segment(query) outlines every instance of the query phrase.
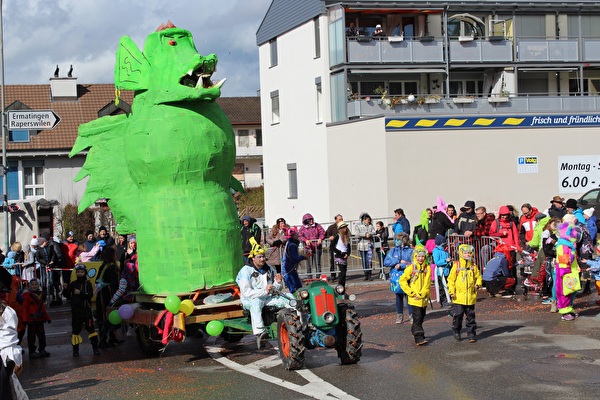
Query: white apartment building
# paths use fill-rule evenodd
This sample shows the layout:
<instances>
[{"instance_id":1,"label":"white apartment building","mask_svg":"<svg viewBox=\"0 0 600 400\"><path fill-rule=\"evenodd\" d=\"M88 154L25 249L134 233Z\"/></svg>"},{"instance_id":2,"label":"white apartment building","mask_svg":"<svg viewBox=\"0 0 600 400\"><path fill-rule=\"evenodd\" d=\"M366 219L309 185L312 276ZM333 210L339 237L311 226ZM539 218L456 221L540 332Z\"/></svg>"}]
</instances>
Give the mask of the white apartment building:
<instances>
[{"instance_id":1,"label":"white apartment building","mask_svg":"<svg viewBox=\"0 0 600 400\"><path fill-rule=\"evenodd\" d=\"M291 224L300 224L302 213L311 212L317 221L329 221L339 212L350 221L366 210L375 218L393 215L393 209L401 207L414 225L423 209L436 204L437 195L458 208L470 199L494 212L503 204L519 206L527 201L543 211L554 195L577 198L600 183L600 4L593 1L468 1L383 1L273 0L256 34L259 49L266 219L268 223L283 215ZM374 27L381 24L386 36L373 36Z\"/></svg>"}]
</instances>

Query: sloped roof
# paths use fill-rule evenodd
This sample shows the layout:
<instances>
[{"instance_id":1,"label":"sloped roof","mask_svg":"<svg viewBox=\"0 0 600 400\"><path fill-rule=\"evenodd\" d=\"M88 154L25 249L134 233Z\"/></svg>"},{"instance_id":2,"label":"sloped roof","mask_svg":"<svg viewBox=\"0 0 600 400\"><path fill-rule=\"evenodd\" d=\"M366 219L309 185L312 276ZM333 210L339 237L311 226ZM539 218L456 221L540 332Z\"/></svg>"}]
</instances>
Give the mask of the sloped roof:
<instances>
[{"instance_id":1,"label":"sloped roof","mask_svg":"<svg viewBox=\"0 0 600 400\"><path fill-rule=\"evenodd\" d=\"M29 143L7 143L7 150L70 150L75 142L79 125L98 118L98 112L109 103L115 99L115 89L113 84L85 84L77 85L78 99L74 100L51 100L50 85L5 85L5 107L9 107L14 101L19 101L33 110L52 110L60 117L61 121L53 130L39 131L39 135L31 135ZM133 91L121 91L121 100L131 104L133 99Z\"/></svg>"},{"instance_id":2,"label":"sloped roof","mask_svg":"<svg viewBox=\"0 0 600 400\"><path fill-rule=\"evenodd\" d=\"M217 102L227 115L233 125L261 125L260 97L255 96L253 97L224 97L217 99Z\"/></svg>"},{"instance_id":3,"label":"sloped roof","mask_svg":"<svg viewBox=\"0 0 600 400\"><path fill-rule=\"evenodd\" d=\"M74 100L51 100L50 84L40 85L5 85L5 107L9 108L12 103L19 102L33 110L52 110L60 117L61 121L53 130L42 130L36 135L32 134L28 143L7 143L7 151L26 151L57 150L70 151L76 139L79 125L97 119L99 111L111 103L115 98L115 87L111 84L77 84L78 99ZM260 125L260 97L230 97L217 99L217 103L221 106L231 121L233 125ZM121 91L120 100L132 105L134 93L130 91Z\"/></svg>"}]
</instances>

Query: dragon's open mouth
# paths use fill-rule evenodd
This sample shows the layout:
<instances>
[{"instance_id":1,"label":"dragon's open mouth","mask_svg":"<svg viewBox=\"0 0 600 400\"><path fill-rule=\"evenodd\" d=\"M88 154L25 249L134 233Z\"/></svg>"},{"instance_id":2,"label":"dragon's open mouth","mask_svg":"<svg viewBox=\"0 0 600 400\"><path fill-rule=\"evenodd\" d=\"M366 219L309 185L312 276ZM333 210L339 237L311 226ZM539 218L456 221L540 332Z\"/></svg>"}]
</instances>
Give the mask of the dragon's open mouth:
<instances>
[{"instance_id":1,"label":"dragon's open mouth","mask_svg":"<svg viewBox=\"0 0 600 400\"><path fill-rule=\"evenodd\" d=\"M203 88L207 89L215 86L220 88L226 79L222 79L215 84L210 79L214 70L209 72L205 71L204 64L198 68L194 70L190 70L187 74L182 77L179 82L181 85L193 88Z\"/></svg>"}]
</instances>

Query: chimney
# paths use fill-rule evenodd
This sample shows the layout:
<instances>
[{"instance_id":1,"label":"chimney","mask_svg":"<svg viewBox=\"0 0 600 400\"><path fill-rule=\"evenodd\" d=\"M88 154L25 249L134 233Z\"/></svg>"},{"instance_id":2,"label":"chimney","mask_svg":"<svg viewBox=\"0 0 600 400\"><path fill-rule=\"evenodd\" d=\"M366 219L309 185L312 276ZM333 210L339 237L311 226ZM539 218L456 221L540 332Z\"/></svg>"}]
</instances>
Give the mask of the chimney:
<instances>
[{"instance_id":1,"label":"chimney","mask_svg":"<svg viewBox=\"0 0 600 400\"><path fill-rule=\"evenodd\" d=\"M54 77L50 78L51 100L54 101L72 101L78 99L77 90L77 78L71 77L72 73L72 65L69 71L68 77L62 78L57 76L59 69L57 65Z\"/></svg>"}]
</instances>

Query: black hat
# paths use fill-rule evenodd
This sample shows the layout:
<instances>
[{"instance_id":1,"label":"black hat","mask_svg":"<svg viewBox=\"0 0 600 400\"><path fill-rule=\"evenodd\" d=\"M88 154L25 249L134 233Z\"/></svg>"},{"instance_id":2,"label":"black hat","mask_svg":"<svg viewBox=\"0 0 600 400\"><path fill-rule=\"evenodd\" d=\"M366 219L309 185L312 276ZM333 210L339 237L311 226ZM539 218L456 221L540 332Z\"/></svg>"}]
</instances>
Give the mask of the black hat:
<instances>
[{"instance_id":1,"label":"black hat","mask_svg":"<svg viewBox=\"0 0 600 400\"><path fill-rule=\"evenodd\" d=\"M546 217L547 215L543 213L539 213L534 216L536 217L534 217L536 221L539 221Z\"/></svg>"},{"instance_id":2,"label":"black hat","mask_svg":"<svg viewBox=\"0 0 600 400\"><path fill-rule=\"evenodd\" d=\"M12 276L5 267L0 267L0 292L11 292Z\"/></svg>"},{"instance_id":3,"label":"black hat","mask_svg":"<svg viewBox=\"0 0 600 400\"><path fill-rule=\"evenodd\" d=\"M565 206L566 208L577 209L577 200L572 198L567 200Z\"/></svg>"},{"instance_id":4,"label":"black hat","mask_svg":"<svg viewBox=\"0 0 600 400\"><path fill-rule=\"evenodd\" d=\"M469 208L474 209L475 207L475 202L471 200L469 200L465 202L464 206L459 209L464 212L465 211Z\"/></svg>"},{"instance_id":5,"label":"black hat","mask_svg":"<svg viewBox=\"0 0 600 400\"><path fill-rule=\"evenodd\" d=\"M439 234L436 234L435 239L435 245L438 246L439 246L445 243L445 237Z\"/></svg>"},{"instance_id":6,"label":"black hat","mask_svg":"<svg viewBox=\"0 0 600 400\"><path fill-rule=\"evenodd\" d=\"M92 235L95 233L91 230L87 230L85 234L86 237L90 235L90 234Z\"/></svg>"}]
</instances>

